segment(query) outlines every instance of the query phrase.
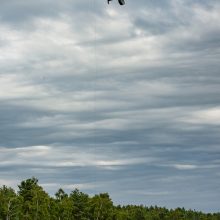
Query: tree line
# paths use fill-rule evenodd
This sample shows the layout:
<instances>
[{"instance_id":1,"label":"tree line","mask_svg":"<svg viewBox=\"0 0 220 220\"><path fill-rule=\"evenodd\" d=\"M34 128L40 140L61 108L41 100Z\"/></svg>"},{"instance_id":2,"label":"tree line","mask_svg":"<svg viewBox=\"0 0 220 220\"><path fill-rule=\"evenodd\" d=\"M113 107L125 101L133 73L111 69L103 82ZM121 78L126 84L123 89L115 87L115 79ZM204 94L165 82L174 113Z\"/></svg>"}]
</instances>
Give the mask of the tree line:
<instances>
[{"instance_id":1,"label":"tree line","mask_svg":"<svg viewBox=\"0 0 220 220\"><path fill-rule=\"evenodd\" d=\"M3 186L0 189L0 220L220 220L220 213L204 213L193 210L186 210L183 208L170 209L155 206L148 207L141 205L140 206L132 205L123 206L119 205L115 206L112 201L108 193L101 193L92 197L76 189L74 189L71 193L67 194L63 189L59 189L52 198L38 183L37 179L35 177L22 181L18 187L18 192L16 192L11 187Z\"/></svg>"}]
</instances>

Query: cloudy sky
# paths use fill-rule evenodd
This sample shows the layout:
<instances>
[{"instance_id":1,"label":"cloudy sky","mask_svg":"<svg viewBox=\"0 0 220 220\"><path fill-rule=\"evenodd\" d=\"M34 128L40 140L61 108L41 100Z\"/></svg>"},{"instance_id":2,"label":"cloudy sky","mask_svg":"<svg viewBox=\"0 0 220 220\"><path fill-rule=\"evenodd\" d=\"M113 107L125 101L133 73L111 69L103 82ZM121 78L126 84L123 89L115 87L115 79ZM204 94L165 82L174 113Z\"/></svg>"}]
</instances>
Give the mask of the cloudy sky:
<instances>
[{"instance_id":1,"label":"cloudy sky","mask_svg":"<svg viewBox=\"0 0 220 220\"><path fill-rule=\"evenodd\" d=\"M0 163L0 185L5 184L14 187L22 180L34 176L38 178L41 184L52 195L60 186L69 192L76 187L82 191L92 195L101 192L109 192L115 204L139 204L165 206L171 208L180 206L205 211L219 211L220 197L220 44L220 0L127 0L126 5L122 7L114 0L109 6L105 0L6 0L0 0Z\"/></svg>"}]
</instances>

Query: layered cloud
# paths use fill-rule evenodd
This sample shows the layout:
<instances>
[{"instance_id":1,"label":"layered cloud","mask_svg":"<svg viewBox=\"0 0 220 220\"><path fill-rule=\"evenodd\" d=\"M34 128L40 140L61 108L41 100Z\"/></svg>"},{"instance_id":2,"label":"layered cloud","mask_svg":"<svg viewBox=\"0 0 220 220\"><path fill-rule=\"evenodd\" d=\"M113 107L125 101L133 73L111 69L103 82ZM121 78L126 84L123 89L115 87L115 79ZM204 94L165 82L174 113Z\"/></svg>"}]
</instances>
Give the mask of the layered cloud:
<instances>
[{"instance_id":1,"label":"layered cloud","mask_svg":"<svg viewBox=\"0 0 220 220\"><path fill-rule=\"evenodd\" d=\"M23 179L33 176L40 178L40 182L52 195L59 186L69 191L76 187L92 194L104 191L110 192L114 202L126 204L131 203L155 204L170 207L182 206L205 211L219 211L219 172L220 92L219 60L220 44L220 4L217 0L203 1L192 0L128 1L124 7L119 6L115 0L108 6L105 1L53 1L49 0L37 1L1 1L0 17L0 184L15 186Z\"/></svg>"}]
</instances>

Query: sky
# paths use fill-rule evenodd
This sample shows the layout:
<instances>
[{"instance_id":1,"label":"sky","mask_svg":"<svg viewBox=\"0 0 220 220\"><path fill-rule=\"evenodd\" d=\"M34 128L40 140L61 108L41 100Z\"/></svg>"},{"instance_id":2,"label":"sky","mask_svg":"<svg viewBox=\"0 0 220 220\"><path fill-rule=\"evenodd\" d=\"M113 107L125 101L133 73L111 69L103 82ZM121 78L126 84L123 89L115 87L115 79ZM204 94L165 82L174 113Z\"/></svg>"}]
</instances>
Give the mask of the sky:
<instances>
[{"instance_id":1,"label":"sky","mask_svg":"<svg viewBox=\"0 0 220 220\"><path fill-rule=\"evenodd\" d=\"M39 179L39 184L52 195L61 187L68 193L76 188L91 195L107 191L115 204L137 204L165 206L168 208L183 207L209 212L220 212L220 42L220 0L127 0L125 6L120 6L116 0L109 4L104 0L6 0L0 0L0 163L0 185L4 184L15 188L23 180L34 176Z\"/></svg>"}]
</instances>

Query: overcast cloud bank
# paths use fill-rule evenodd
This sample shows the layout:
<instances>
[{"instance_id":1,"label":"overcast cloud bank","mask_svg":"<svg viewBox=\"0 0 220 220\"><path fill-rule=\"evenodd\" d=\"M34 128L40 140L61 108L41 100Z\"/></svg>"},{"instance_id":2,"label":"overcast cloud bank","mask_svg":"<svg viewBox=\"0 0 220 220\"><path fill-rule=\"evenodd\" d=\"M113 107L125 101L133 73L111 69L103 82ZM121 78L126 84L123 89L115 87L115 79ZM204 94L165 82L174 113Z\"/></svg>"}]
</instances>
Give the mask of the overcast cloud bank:
<instances>
[{"instance_id":1,"label":"overcast cloud bank","mask_svg":"<svg viewBox=\"0 0 220 220\"><path fill-rule=\"evenodd\" d=\"M170 207L178 206L206 211L219 211L220 197L220 135L220 22L220 2L213 0L205 1L189 0L127 1L126 6L120 7L115 0L109 5L104 1L57 1L45 0L37 1L1 1L0 17L0 184L15 186L23 179L36 176L44 187L53 194L59 186L69 191L76 187L92 194L104 191L109 192L115 203L152 204Z\"/></svg>"}]
</instances>

